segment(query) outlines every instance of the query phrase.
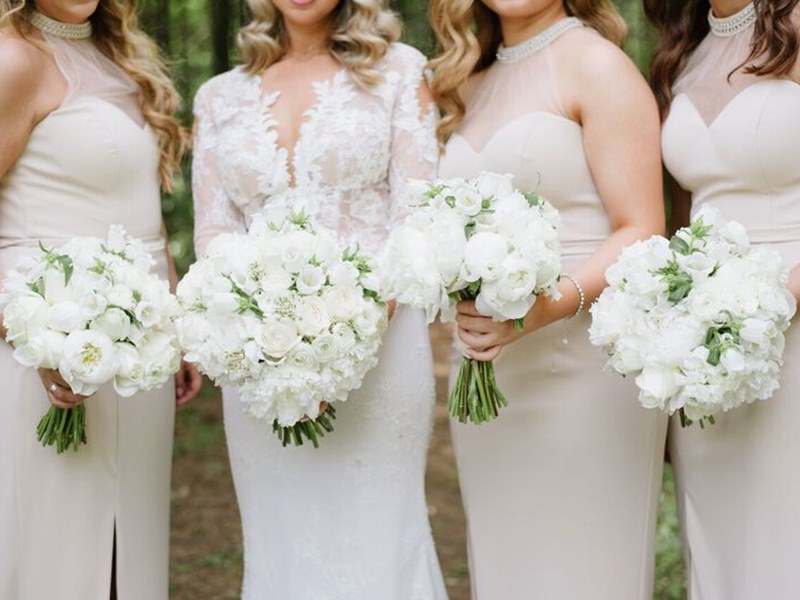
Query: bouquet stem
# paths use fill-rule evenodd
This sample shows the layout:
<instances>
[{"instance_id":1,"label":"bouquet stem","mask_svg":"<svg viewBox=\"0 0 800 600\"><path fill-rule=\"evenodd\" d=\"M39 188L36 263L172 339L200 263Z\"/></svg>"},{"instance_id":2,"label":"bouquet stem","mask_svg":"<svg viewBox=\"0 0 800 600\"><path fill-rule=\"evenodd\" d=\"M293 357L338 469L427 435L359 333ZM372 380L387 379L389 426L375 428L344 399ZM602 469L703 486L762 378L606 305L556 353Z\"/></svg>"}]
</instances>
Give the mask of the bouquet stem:
<instances>
[{"instance_id":1,"label":"bouquet stem","mask_svg":"<svg viewBox=\"0 0 800 600\"><path fill-rule=\"evenodd\" d=\"M37 439L46 447L55 445L57 453L61 454L68 449L79 450L80 446L88 443L85 431L85 406L81 405L75 408L67 409L51 407L38 423L37 428Z\"/></svg>"},{"instance_id":2,"label":"bouquet stem","mask_svg":"<svg viewBox=\"0 0 800 600\"><path fill-rule=\"evenodd\" d=\"M495 378L493 364L489 362L483 362L464 357L461 362L456 380L448 399L448 412L450 416L462 423L470 422L477 424L488 422L496 418L499 414L499 409L508 405L507 400L498 387Z\"/></svg>"},{"instance_id":3,"label":"bouquet stem","mask_svg":"<svg viewBox=\"0 0 800 600\"><path fill-rule=\"evenodd\" d=\"M682 428L685 428L690 426L695 422L686 415L685 411L682 407L679 411L680 421ZM704 429L706 424L713 425L715 424L715 419L713 415L709 415L701 418L698 422L701 429Z\"/></svg>"},{"instance_id":4,"label":"bouquet stem","mask_svg":"<svg viewBox=\"0 0 800 600\"><path fill-rule=\"evenodd\" d=\"M314 420L309 419L301 421L290 427L281 427L276 419L273 424L273 431L281 441L283 448L292 443L296 446L302 446L305 440L310 441L314 448L319 448L319 438L323 437L334 430L332 421L336 419L336 412L334 407L330 405Z\"/></svg>"}]
</instances>

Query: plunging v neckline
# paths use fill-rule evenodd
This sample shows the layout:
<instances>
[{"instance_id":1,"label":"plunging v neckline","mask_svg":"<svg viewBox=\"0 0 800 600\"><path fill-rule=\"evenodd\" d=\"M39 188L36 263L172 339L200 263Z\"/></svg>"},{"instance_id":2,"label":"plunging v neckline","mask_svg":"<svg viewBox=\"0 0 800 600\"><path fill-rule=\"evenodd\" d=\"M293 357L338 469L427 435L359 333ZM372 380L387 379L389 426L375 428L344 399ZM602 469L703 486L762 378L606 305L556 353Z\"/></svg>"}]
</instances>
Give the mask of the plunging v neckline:
<instances>
[{"instance_id":1,"label":"plunging v neckline","mask_svg":"<svg viewBox=\"0 0 800 600\"><path fill-rule=\"evenodd\" d=\"M344 67L338 69L330 76L326 78L310 81L309 84L314 95L314 101L303 111L294 141L289 145L281 141L278 128L278 122L271 109L283 93L279 90L264 90L261 74L252 76L256 88L263 132L273 147L274 153L280 160L287 185L289 189L296 189L298 185L298 167L300 162L298 158L302 152L306 131L314 122L316 118L328 97L321 95L325 91L332 92L346 80Z\"/></svg>"}]
</instances>

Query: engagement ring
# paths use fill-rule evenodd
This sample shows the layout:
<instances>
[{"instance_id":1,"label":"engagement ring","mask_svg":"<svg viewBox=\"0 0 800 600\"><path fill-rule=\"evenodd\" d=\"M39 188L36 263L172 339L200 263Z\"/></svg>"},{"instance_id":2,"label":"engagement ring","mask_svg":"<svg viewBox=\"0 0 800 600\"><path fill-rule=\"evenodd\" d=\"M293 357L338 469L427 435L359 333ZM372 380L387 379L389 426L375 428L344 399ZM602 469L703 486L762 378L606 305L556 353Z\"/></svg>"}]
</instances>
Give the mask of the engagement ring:
<instances>
[{"instance_id":1,"label":"engagement ring","mask_svg":"<svg viewBox=\"0 0 800 600\"><path fill-rule=\"evenodd\" d=\"M53 393L57 392L60 386L59 385L55 383L51 383L49 387L49 391L52 393Z\"/></svg>"}]
</instances>

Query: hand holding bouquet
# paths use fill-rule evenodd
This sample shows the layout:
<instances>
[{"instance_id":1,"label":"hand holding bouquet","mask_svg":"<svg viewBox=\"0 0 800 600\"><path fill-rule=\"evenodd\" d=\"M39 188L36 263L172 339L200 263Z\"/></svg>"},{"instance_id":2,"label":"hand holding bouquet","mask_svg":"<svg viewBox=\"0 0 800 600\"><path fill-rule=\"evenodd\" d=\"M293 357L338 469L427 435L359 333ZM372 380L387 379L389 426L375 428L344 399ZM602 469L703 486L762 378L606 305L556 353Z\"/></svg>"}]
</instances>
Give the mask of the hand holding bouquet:
<instances>
[{"instance_id":1,"label":"hand holding bouquet","mask_svg":"<svg viewBox=\"0 0 800 600\"><path fill-rule=\"evenodd\" d=\"M751 247L744 227L737 222L725 222L715 210L705 206L686 228L679 230L671 240L658 236L628 247L606 273L609 286L591 308L593 320L589 335L593 344L604 347L610 356L609 366L622 375L635 375L642 405L672 413L680 411L684 426L694 421L714 423L714 414L751 402L770 398L778 387L785 332L795 311L795 300L785 287L789 277L776 250L763 246Z\"/></svg>"},{"instance_id":2,"label":"hand holding bouquet","mask_svg":"<svg viewBox=\"0 0 800 600\"><path fill-rule=\"evenodd\" d=\"M315 225L303 214L268 212L255 218L247 234L221 234L210 243L206 256L193 265L178 287L178 296L184 310L177 323L181 343L186 351L186 360L194 363L218 384L236 387L248 414L271 423L284 446L291 442L300 446L306 438L317 448L318 438L333 430L334 407L329 403L346 401L349 391L359 388L366 373L375 366L382 336L387 325L386 308L376 295L377 286L369 259L354 246L342 246L331 231ZM322 402L329 405L321 412Z\"/></svg>"},{"instance_id":3,"label":"hand holding bouquet","mask_svg":"<svg viewBox=\"0 0 800 600\"><path fill-rule=\"evenodd\" d=\"M415 182L414 212L390 236L382 261L381 276L384 296L426 310L429 322L439 313L444 321L454 320L456 303L462 300L475 300L476 309L484 315L499 321L514 320L519 327L540 294L555 296L561 270L560 249L558 238L559 214L547 201L534 194L523 194L513 188L511 176L484 173L474 180L459 179L431 182ZM464 357L448 402L449 414L461 422L481 423L494 419L507 401L496 385L492 362L481 362Z\"/></svg>"},{"instance_id":4,"label":"hand holding bouquet","mask_svg":"<svg viewBox=\"0 0 800 600\"><path fill-rule=\"evenodd\" d=\"M56 250L40 246L38 251L23 258L19 265L5 276L0 300L8 341L15 347L13 357L23 366L57 370L75 394L90 395L110 381L119 395L129 397L139 391L160 387L177 371L180 359L173 321L179 307L166 282L150 272L154 260L141 241L128 237L121 226L111 226L107 239L77 237ZM85 406L70 409L51 407L37 427L38 439L46 446L55 444L58 454L71 446L75 451L85 442Z\"/></svg>"}]
</instances>

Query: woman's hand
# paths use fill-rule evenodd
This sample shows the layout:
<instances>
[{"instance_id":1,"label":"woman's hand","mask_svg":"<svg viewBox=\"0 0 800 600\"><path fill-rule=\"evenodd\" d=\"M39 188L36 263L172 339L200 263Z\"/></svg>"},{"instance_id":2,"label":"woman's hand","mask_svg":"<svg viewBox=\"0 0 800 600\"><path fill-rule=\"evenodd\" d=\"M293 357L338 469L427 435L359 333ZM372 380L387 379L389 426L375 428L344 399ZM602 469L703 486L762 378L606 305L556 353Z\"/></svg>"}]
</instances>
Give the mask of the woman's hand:
<instances>
[{"instance_id":1,"label":"woman's hand","mask_svg":"<svg viewBox=\"0 0 800 600\"><path fill-rule=\"evenodd\" d=\"M457 304L457 313L456 320L459 338L466 344L468 356L475 360L486 362L494 360L501 352L504 347L525 335L525 331L517 329L514 320L496 321L479 313L475 307L475 301L462 301Z\"/></svg>"},{"instance_id":2,"label":"woman's hand","mask_svg":"<svg viewBox=\"0 0 800 600\"><path fill-rule=\"evenodd\" d=\"M197 396L202 387L202 376L194 365L181 360L180 368L175 377L176 402L176 406L180 407L184 406Z\"/></svg>"},{"instance_id":3,"label":"woman's hand","mask_svg":"<svg viewBox=\"0 0 800 600\"><path fill-rule=\"evenodd\" d=\"M59 372L55 370L40 368L38 372L47 393L48 399L54 407L62 409L71 409L76 408L84 402L87 397L82 395L74 394Z\"/></svg>"},{"instance_id":4,"label":"woman's hand","mask_svg":"<svg viewBox=\"0 0 800 600\"><path fill-rule=\"evenodd\" d=\"M389 300L386 304L387 310L388 320L391 321L395 313L397 306L397 302L394 300Z\"/></svg>"}]
</instances>

